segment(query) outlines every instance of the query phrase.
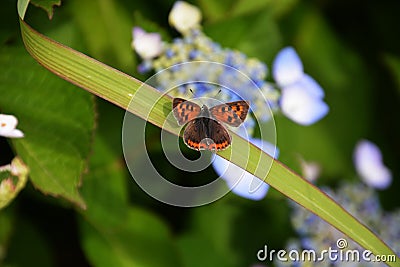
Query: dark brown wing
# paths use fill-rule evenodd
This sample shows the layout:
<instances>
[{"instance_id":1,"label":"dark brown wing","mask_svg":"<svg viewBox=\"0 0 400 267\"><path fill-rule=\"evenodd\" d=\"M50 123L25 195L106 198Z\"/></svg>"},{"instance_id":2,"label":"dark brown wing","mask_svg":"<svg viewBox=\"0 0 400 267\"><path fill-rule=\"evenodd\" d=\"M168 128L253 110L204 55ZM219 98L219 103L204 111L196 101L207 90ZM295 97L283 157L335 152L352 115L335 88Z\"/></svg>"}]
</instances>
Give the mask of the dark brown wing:
<instances>
[{"instance_id":1,"label":"dark brown wing","mask_svg":"<svg viewBox=\"0 0 400 267\"><path fill-rule=\"evenodd\" d=\"M208 118L201 117L193 120L188 123L185 129L183 139L186 145L190 148L196 150L204 150L217 151L225 149L231 144L231 138L226 128L215 120Z\"/></svg>"},{"instance_id":2,"label":"dark brown wing","mask_svg":"<svg viewBox=\"0 0 400 267\"><path fill-rule=\"evenodd\" d=\"M195 103L186 100L181 98L174 98L173 101L173 113L178 122L179 125L183 125L199 116L201 112L201 107Z\"/></svg>"},{"instance_id":3,"label":"dark brown wing","mask_svg":"<svg viewBox=\"0 0 400 267\"><path fill-rule=\"evenodd\" d=\"M210 113L213 117L219 121L235 127L238 127L245 119L247 115L249 108L249 103L246 101L240 100L242 101L239 101L231 102L215 106L211 108L210 109Z\"/></svg>"}]
</instances>

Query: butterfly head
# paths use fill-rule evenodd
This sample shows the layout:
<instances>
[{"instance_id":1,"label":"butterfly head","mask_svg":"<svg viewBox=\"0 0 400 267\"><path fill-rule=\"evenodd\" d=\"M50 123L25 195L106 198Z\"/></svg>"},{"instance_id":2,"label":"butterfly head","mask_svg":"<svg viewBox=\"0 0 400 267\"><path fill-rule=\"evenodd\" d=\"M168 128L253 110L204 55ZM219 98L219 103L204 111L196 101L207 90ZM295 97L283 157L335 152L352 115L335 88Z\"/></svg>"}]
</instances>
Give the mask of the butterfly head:
<instances>
[{"instance_id":1,"label":"butterfly head","mask_svg":"<svg viewBox=\"0 0 400 267\"><path fill-rule=\"evenodd\" d=\"M208 107L205 105L204 104L201 108L201 113L199 117L208 117L208 118L210 117L210 113Z\"/></svg>"}]
</instances>

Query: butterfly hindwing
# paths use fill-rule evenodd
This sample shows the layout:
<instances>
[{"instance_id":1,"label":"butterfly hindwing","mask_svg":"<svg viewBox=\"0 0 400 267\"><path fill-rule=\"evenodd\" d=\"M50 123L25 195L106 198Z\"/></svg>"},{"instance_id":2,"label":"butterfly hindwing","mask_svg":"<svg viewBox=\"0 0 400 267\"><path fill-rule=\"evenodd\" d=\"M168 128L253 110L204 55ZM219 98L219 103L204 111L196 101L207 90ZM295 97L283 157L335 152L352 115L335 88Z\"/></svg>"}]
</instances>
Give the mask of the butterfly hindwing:
<instances>
[{"instance_id":1,"label":"butterfly hindwing","mask_svg":"<svg viewBox=\"0 0 400 267\"><path fill-rule=\"evenodd\" d=\"M247 115L249 109L249 105L247 101L242 100L240 101L231 102L227 103L218 105L211 108L210 109L210 114L216 119L231 126L237 127L238 126L244 121Z\"/></svg>"},{"instance_id":2,"label":"butterfly hindwing","mask_svg":"<svg viewBox=\"0 0 400 267\"><path fill-rule=\"evenodd\" d=\"M220 123L215 120L209 118L201 117L193 120L189 122L185 129L183 138L186 145L191 148L197 150L206 150L217 151L222 150L228 147L231 142L231 138L227 130Z\"/></svg>"},{"instance_id":3,"label":"butterfly hindwing","mask_svg":"<svg viewBox=\"0 0 400 267\"><path fill-rule=\"evenodd\" d=\"M173 101L173 113L178 122L179 125L183 125L199 116L201 112L201 107L195 103L186 100L181 98L174 98Z\"/></svg>"},{"instance_id":4,"label":"butterfly hindwing","mask_svg":"<svg viewBox=\"0 0 400 267\"><path fill-rule=\"evenodd\" d=\"M209 134L209 138L214 141L210 144L208 150L217 150L217 151L226 149L231 143L231 137L226 128L221 124L215 120L211 119L210 120L210 128L213 129Z\"/></svg>"}]
</instances>

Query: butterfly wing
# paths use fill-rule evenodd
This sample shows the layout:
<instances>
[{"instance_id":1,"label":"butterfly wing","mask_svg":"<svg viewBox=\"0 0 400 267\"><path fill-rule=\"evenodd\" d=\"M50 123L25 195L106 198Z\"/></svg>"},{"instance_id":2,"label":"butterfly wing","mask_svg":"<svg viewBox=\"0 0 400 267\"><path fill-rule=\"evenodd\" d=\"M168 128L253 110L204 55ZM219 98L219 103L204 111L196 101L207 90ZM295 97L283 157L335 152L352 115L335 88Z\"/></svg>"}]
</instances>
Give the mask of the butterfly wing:
<instances>
[{"instance_id":1,"label":"butterfly wing","mask_svg":"<svg viewBox=\"0 0 400 267\"><path fill-rule=\"evenodd\" d=\"M222 150L228 147L231 142L231 138L228 132L225 127L215 120L209 118L201 117L193 120L188 123L185 129L183 139L185 144L190 148L196 150L206 150L217 151Z\"/></svg>"},{"instance_id":2,"label":"butterfly wing","mask_svg":"<svg viewBox=\"0 0 400 267\"><path fill-rule=\"evenodd\" d=\"M242 101L239 101L231 102L215 106L211 108L210 109L210 114L217 120L232 126L237 127L244 121L247 115L249 108L249 103L246 101L240 100Z\"/></svg>"},{"instance_id":3,"label":"butterfly wing","mask_svg":"<svg viewBox=\"0 0 400 267\"><path fill-rule=\"evenodd\" d=\"M178 122L179 125L183 125L199 116L201 112L201 107L195 103L186 100L181 98L174 98L173 101L173 113Z\"/></svg>"}]
</instances>

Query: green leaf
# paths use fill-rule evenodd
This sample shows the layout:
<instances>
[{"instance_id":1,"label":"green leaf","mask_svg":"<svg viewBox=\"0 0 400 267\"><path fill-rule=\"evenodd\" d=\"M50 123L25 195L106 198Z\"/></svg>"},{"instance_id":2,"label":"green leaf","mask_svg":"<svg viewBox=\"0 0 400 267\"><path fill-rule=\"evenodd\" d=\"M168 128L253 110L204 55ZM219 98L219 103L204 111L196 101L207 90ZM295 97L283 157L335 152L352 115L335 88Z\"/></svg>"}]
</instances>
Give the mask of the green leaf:
<instances>
[{"instance_id":1,"label":"green leaf","mask_svg":"<svg viewBox=\"0 0 400 267\"><path fill-rule=\"evenodd\" d=\"M0 265L3 266L3 261L7 253L9 245L10 238L14 229L15 225L14 220L15 220L14 215L15 215L14 210L10 209L5 209L0 212L0 226L1 224L0 231Z\"/></svg>"},{"instance_id":2,"label":"green leaf","mask_svg":"<svg viewBox=\"0 0 400 267\"><path fill-rule=\"evenodd\" d=\"M54 11L54 7L57 6L61 6L61 0L31 0L31 3L36 6L41 8L47 12L49 19L52 19Z\"/></svg>"},{"instance_id":3,"label":"green leaf","mask_svg":"<svg viewBox=\"0 0 400 267\"><path fill-rule=\"evenodd\" d=\"M205 18L209 21L213 22L221 20L230 19L241 16L254 14L262 10L263 10L274 16L278 16L288 11L295 5L298 0L283 0L279 1L263 0L225 0L221 1L199 0L199 5L203 13Z\"/></svg>"},{"instance_id":4,"label":"green leaf","mask_svg":"<svg viewBox=\"0 0 400 267\"><path fill-rule=\"evenodd\" d=\"M269 192L267 198L261 201L253 201L245 199L233 194L224 198L213 204L197 208L192 213L189 226L185 228L185 232L178 240L178 245L184 260L186 266L251 266L254 262L256 258L256 252L266 244L271 248L278 248L284 246L287 239L291 237L289 215L289 210L286 199L275 200L270 197ZM199 259L194 263L193 258ZM268 223L268 227L264 226Z\"/></svg>"},{"instance_id":5,"label":"green leaf","mask_svg":"<svg viewBox=\"0 0 400 267\"><path fill-rule=\"evenodd\" d=\"M240 211L239 207L227 204L225 198L210 206L200 207L193 211L194 216L191 220L190 225L190 230L183 234L178 241L178 246L186 266L243 266L240 257L240 253L232 253L232 249L238 246L232 243L235 233L233 229L237 223L232 223L235 219L235 217ZM197 259L194 263L192 259Z\"/></svg>"},{"instance_id":6,"label":"green leaf","mask_svg":"<svg viewBox=\"0 0 400 267\"><path fill-rule=\"evenodd\" d=\"M24 19L26 11L30 1L28 0L22 0L17 2L17 8L18 14L20 18Z\"/></svg>"},{"instance_id":7,"label":"green leaf","mask_svg":"<svg viewBox=\"0 0 400 267\"><path fill-rule=\"evenodd\" d=\"M82 38L86 44L91 55L100 60L114 66L118 66L125 71L130 72L134 71L135 62L134 53L131 48L132 36L132 22L125 8L121 5L119 1L107 0L98 1L86 0L73 0L68 3L69 10L82 33Z\"/></svg>"},{"instance_id":8,"label":"green leaf","mask_svg":"<svg viewBox=\"0 0 400 267\"><path fill-rule=\"evenodd\" d=\"M47 267L54 266L53 259L51 253L51 246L41 233L42 230L35 225L22 218L15 218L14 222L14 228L8 246L6 258L4 260L4 266L36 266Z\"/></svg>"},{"instance_id":9,"label":"green leaf","mask_svg":"<svg viewBox=\"0 0 400 267\"><path fill-rule=\"evenodd\" d=\"M256 12L261 9L269 10L268 11L275 16L280 15L293 7L298 0L282 0L278 1L268 0L270 1L262 0L252 0L248 1L238 0L232 9L232 15L238 15L252 13Z\"/></svg>"},{"instance_id":10,"label":"green leaf","mask_svg":"<svg viewBox=\"0 0 400 267\"><path fill-rule=\"evenodd\" d=\"M281 37L276 22L274 21L271 13L264 9L260 11L248 14L217 21L204 27L205 32L211 37L216 40L224 46L237 49L252 57L256 57L261 60L269 61L281 45ZM231 34L223 34L228 32ZM230 30L235 28L235 31Z\"/></svg>"},{"instance_id":11,"label":"green leaf","mask_svg":"<svg viewBox=\"0 0 400 267\"><path fill-rule=\"evenodd\" d=\"M399 96L400 94L400 58L393 55L387 54L384 57L384 61L386 64L397 86Z\"/></svg>"},{"instance_id":12,"label":"green leaf","mask_svg":"<svg viewBox=\"0 0 400 267\"><path fill-rule=\"evenodd\" d=\"M1 48L0 57L0 78L2 82L0 86L0 107L3 112L15 115L19 121L18 127L25 133L25 137L14 141L16 152L30 169L30 179L36 188L44 193L65 198L84 208L85 204L78 192L82 173L85 169L90 148L92 133L94 126L94 109L93 96L52 75L39 66L20 48L8 47L10 48Z\"/></svg>"},{"instance_id":13,"label":"green leaf","mask_svg":"<svg viewBox=\"0 0 400 267\"><path fill-rule=\"evenodd\" d=\"M44 66L56 74L117 105L159 127L164 126L164 130L179 135L179 128L173 118L166 118L172 109L171 98L129 76L45 37L32 29L24 21L20 20L23 39L29 53ZM267 154L260 151L257 147L238 136L232 133L232 145L226 150L217 153L218 154L263 180L279 191L319 216L360 244L360 245L376 254L394 254L391 249L367 228L316 187L300 177L278 161L274 160ZM115 246L103 245L103 252L115 249L124 259L127 254L125 249L120 250L118 241ZM113 241L112 236L98 240L93 233L87 241L86 245L93 244L93 241ZM400 258L397 262L389 263L393 266L400 266ZM132 239L121 237L124 244ZM97 254L92 254L93 261ZM122 234L118 231L118 237ZM120 264L126 264L126 260Z\"/></svg>"},{"instance_id":14,"label":"green leaf","mask_svg":"<svg viewBox=\"0 0 400 267\"><path fill-rule=\"evenodd\" d=\"M177 253L174 248L168 229L156 216L144 210L131 207L125 210L126 218L113 226L104 227L101 223L93 225L83 220L80 221L80 227L82 238L82 245L92 265L98 267L119 266L123 267L125 266L156 267L160 266L171 267L181 266L178 259Z\"/></svg>"},{"instance_id":15,"label":"green leaf","mask_svg":"<svg viewBox=\"0 0 400 267\"><path fill-rule=\"evenodd\" d=\"M84 177L84 183L82 189L82 193L87 205L87 209L81 212L85 219L96 225L103 227L116 225L126 220L126 211L128 208L128 198L126 174L122 159L122 153L117 155L105 140L110 140L97 132L93 147L93 155L90 159L89 164L89 171Z\"/></svg>"}]
</instances>

